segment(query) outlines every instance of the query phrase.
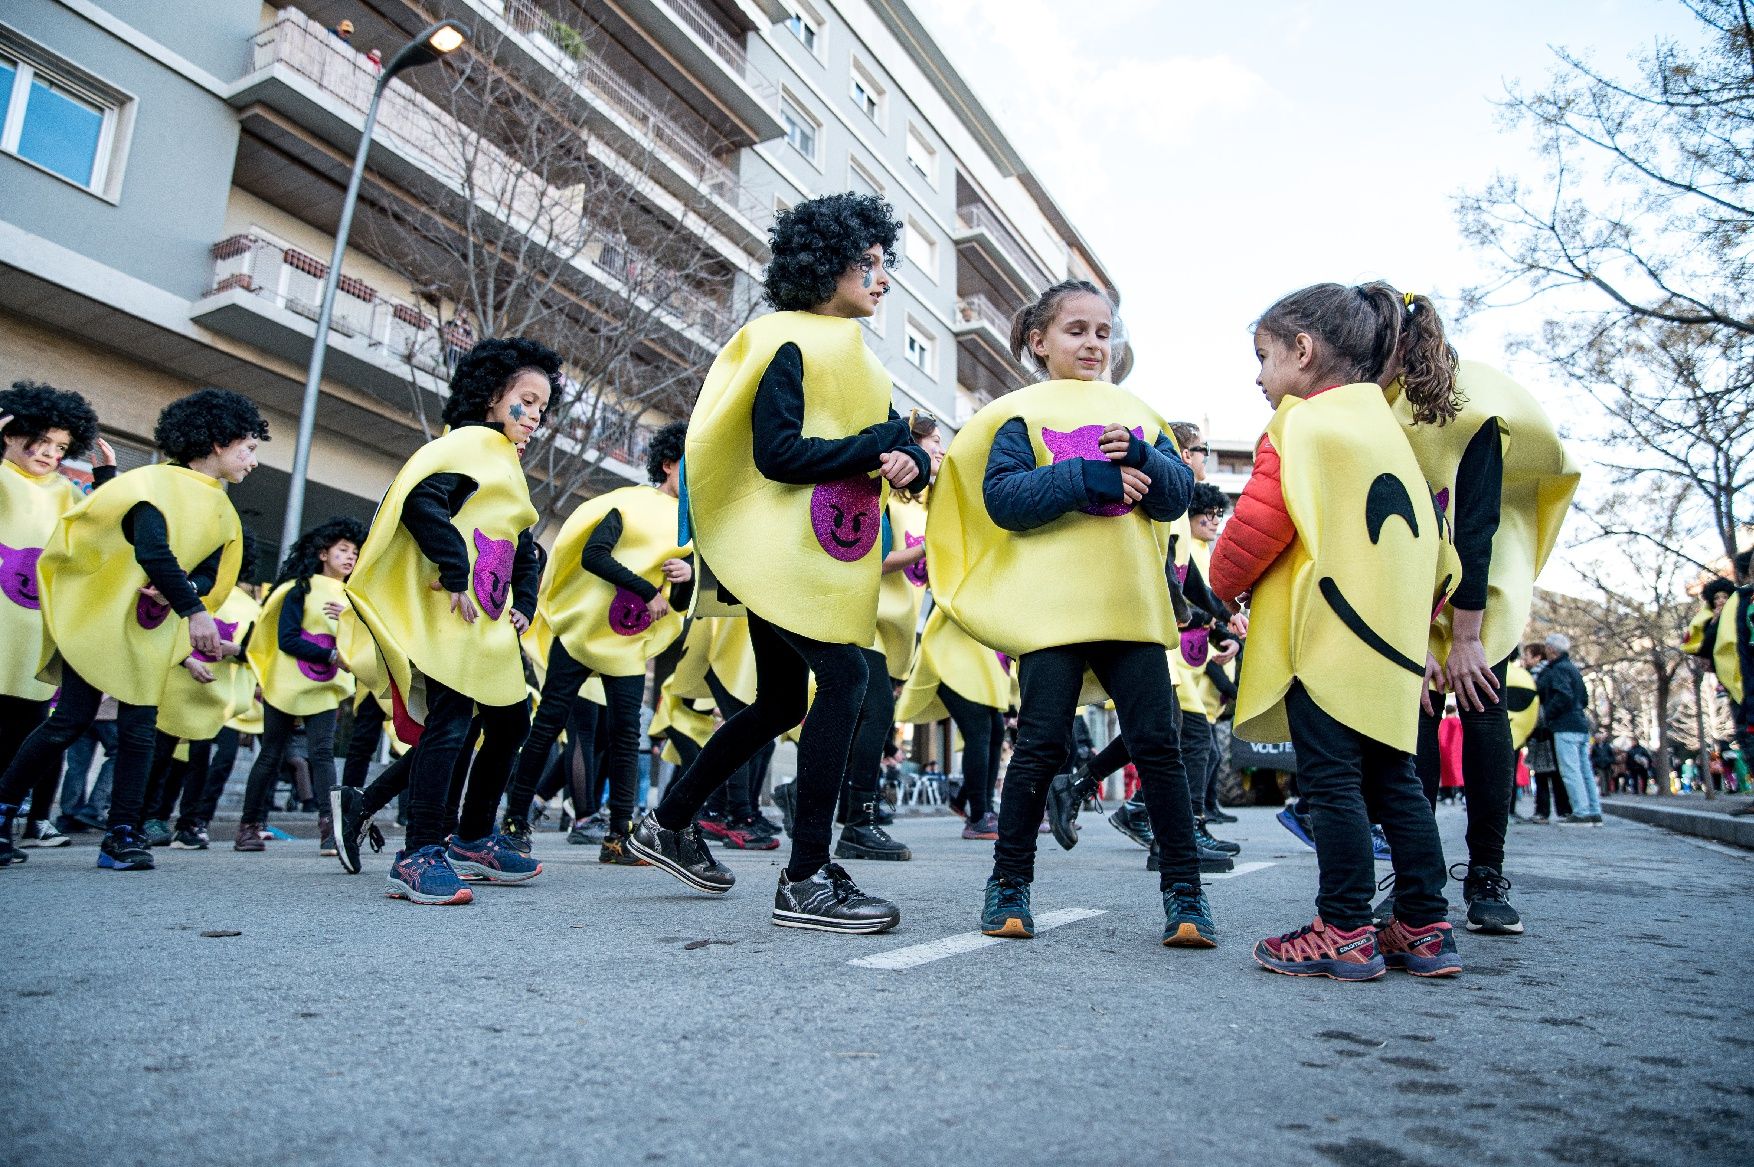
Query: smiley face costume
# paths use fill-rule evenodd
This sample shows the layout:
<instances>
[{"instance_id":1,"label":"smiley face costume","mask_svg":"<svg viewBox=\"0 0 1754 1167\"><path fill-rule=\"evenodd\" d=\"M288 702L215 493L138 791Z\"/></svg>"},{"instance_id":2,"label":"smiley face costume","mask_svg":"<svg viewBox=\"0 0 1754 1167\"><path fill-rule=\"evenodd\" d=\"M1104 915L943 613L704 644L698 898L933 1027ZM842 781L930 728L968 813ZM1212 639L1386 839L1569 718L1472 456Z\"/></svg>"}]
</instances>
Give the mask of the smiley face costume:
<instances>
[{"instance_id":1,"label":"smiley face costume","mask_svg":"<svg viewBox=\"0 0 1754 1167\"><path fill-rule=\"evenodd\" d=\"M148 818L168 821L174 807L182 805L176 824L178 831L206 825L223 790L225 774L218 775L216 788L209 789L213 741L228 722L256 706L257 677L243 654L215 658L193 651L191 655L207 666L215 679L201 684L181 663L170 671L157 716L157 733L148 801ZM235 587L214 615L222 641L247 646L261 614L261 606L242 585Z\"/></svg>"},{"instance_id":2,"label":"smiley face costume","mask_svg":"<svg viewBox=\"0 0 1754 1167\"><path fill-rule=\"evenodd\" d=\"M973 640L938 606L928 615L910 674L898 700L895 719L903 723L933 723L950 717L964 741L961 765L963 795L969 824L979 824L990 810L1004 733L1003 711L1011 705L1013 685L1009 658Z\"/></svg>"},{"instance_id":3,"label":"smiley face costume","mask_svg":"<svg viewBox=\"0 0 1754 1167\"><path fill-rule=\"evenodd\" d=\"M883 655L887 675L895 681L906 681L914 654L920 612L927 580L926 564L922 561L881 576L876 640L870 647ZM903 551L923 545L927 514L925 504L897 497L890 497L885 516L885 530L893 551Z\"/></svg>"},{"instance_id":4,"label":"smiley face costume","mask_svg":"<svg viewBox=\"0 0 1754 1167\"><path fill-rule=\"evenodd\" d=\"M58 472L32 476L14 462L0 460L0 639L8 646L0 672L0 695L32 702L47 702L56 689L36 676L42 658L45 632L37 568L39 559L63 515L74 508L84 496L75 482Z\"/></svg>"}]
</instances>

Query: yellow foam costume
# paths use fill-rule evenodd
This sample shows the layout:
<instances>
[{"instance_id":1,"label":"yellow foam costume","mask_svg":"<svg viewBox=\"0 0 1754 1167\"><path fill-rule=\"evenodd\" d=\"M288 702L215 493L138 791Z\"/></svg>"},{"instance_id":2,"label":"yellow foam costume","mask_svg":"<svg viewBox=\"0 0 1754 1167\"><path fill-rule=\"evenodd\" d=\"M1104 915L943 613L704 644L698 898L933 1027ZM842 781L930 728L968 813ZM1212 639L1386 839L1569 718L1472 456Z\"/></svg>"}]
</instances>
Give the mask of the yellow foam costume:
<instances>
[{"instance_id":1,"label":"yellow foam costume","mask_svg":"<svg viewBox=\"0 0 1754 1167\"><path fill-rule=\"evenodd\" d=\"M724 591L768 622L822 642L870 645L875 637L880 575L879 519L887 484L879 477L864 474L833 483L793 486L766 478L754 468L752 410L759 381L777 351L787 343L796 343L802 355L805 387L804 436L844 439L889 418L892 379L864 343L863 326L857 321L801 312L780 312L750 321L722 350L709 372L690 421L686 445L687 487L698 562L722 590L718 597L705 595L712 583L696 590L700 605L721 598Z\"/></svg>"},{"instance_id":2,"label":"yellow foam costume","mask_svg":"<svg viewBox=\"0 0 1754 1167\"><path fill-rule=\"evenodd\" d=\"M56 471L37 477L11 461L0 461L0 642L7 646L0 667L0 694L39 702L53 697L56 687L37 678L37 671L42 660L45 633L38 576L38 560L62 516L75 507L84 495L72 480Z\"/></svg>"},{"instance_id":3,"label":"yellow foam costume","mask_svg":"<svg viewBox=\"0 0 1754 1167\"><path fill-rule=\"evenodd\" d=\"M1407 753L1414 753L1431 615L1457 582L1460 564L1444 535L1421 469L1378 385L1363 383L1332 388L1308 399L1284 397L1265 432L1280 456L1283 498L1298 535L1253 589L1249 640L1240 677L1234 733L1246 741L1289 741L1284 698L1295 678L1323 711L1356 732Z\"/></svg>"},{"instance_id":4,"label":"yellow foam costume","mask_svg":"<svg viewBox=\"0 0 1754 1167\"><path fill-rule=\"evenodd\" d=\"M257 676L243 655L215 660L195 653L209 668L215 679L207 685L197 681L180 662L169 671L158 712L157 729L186 741L205 741L215 737L228 721L253 710ZM234 587L214 615L222 641L240 644L260 621L261 607L244 587Z\"/></svg>"},{"instance_id":5,"label":"yellow foam costume","mask_svg":"<svg viewBox=\"0 0 1754 1167\"><path fill-rule=\"evenodd\" d=\"M1216 689L1203 673L1209 641L1204 630L1183 631L1169 653L1171 672L1179 706L1182 710L1215 720L1211 707L1216 696ZM1171 524L1173 539L1172 564L1185 585L1189 567L1194 565L1204 576L1209 570L1210 546L1192 535L1191 526L1185 516Z\"/></svg>"},{"instance_id":6,"label":"yellow foam costume","mask_svg":"<svg viewBox=\"0 0 1754 1167\"><path fill-rule=\"evenodd\" d=\"M668 738L670 734L681 734L702 747L714 731L715 725L710 708L702 711L695 702L677 695L670 686L673 675L660 690L659 696L647 734L652 740L665 739L661 757L674 765L681 765L682 757Z\"/></svg>"},{"instance_id":7,"label":"yellow foam costume","mask_svg":"<svg viewBox=\"0 0 1754 1167\"><path fill-rule=\"evenodd\" d=\"M1745 690L1745 680L1742 673L1738 649L1738 629L1747 620L1746 591L1739 589L1726 603L1719 616L1712 651L1713 669L1720 684L1738 705L1743 702Z\"/></svg>"},{"instance_id":8,"label":"yellow foam costume","mask_svg":"<svg viewBox=\"0 0 1754 1167\"><path fill-rule=\"evenodd\" d=\"M1171 526L1150 521L1137 507L1120 514L1068 514L1028 532L1007 532L992 521L983 499L983 482L990 449L998 430L1013 417L1025 421L1039 467L1060 460L1045 442L1043 430L1051 430L1056 441L1082 430L1118 422L1140 431L1150 443L1170 432L1164 420L1135 396L1105 382L1049 381L1020 389L980 409L953 439L935 482L926 540L929 579L935 602L976 641L1016 658L1038 649L1107 640L1176 644L1179 635L1164 575Z\"/></svg>"},{"instance_id":9,"label":"yellow foam costume","mask_svg":"<svg viewBox=\"0 0 1754 1167\"><path fill-rule=\"evenodd\" d=\"M1485 424L1497 421L1503 468L1499 525L1492 544L1487 599L1481 639L1489 664L1507 659L1517 648L1530 615L1534 583L1554 547L1579 479L1579 469L1565 448L1553 424L1533 395L1496 369L1478 362L1462 361L1457 371L1457 386L1462 402L1458 417L1444 425L1414 425L1412 409L1396 384L1388 390L1392 406L1432 493L1444 507L1459 492L1456 476L1467 446ZM1448 658L1452 612L1446 607L1432 624L1429 649L1442 661Z\"/></svg>"},{"instance_id":10,"label":"yellow foam costume","mask_svg":"<svg viewBox=\"0 0 1754 1167\"><path fill-rule=\"evenodd\" d=\"M289 581L276 587L262 607L261 633L252 639L247 652L249 663L259 677L265 702L278 710L301 718L334 709L355 692L355 676L336 665L316 665L295 658L280 650L278 633L280 615L286 599L298 581ZM309 590L305 600L300 637L323 649L335 647L339 621L324 612L326 602L347 603L344 582L319 574L308 577Z\"/></svg>"},{"instance_id":11,"label":"yellow foam costume","mask_svg":"<svg viewBox=\"0 0 1754 1167\"><path fill-rule=\"evenodd\" d=\"M1508 709L1514 749L1522 749L1538 724L1539 714L1539 705L1534 678L1520 662L1512 660L1507 668L1506 691L1505 699Z\"/></svg>"},{"instance_id":12,"label":"yellow foam costume","mask_svg":"<svg viewBox=\"0 0 1754 1167\"><path fill-rule=\"evenodd\" d=\"M897 703L895 719L898 723L931 723L950 717L940 694L940 686L946 686L964 699L1001 711L1010 705L1012 692L1010 661L998 652L975 641L938 606L928 616L912 668Z\"/></svg>"},{"instance_id":13,"label":"yellow foam costume","mask_svg":"<svg viewBox=\"0 0 1754 1167\"><path fill-rule=\"evenodd\" d=\"M894 680L906 680L914 653L920 611L927 578L926 566L923 561L881 576L876 639L870 647L884 655L888 674ZM922 503L891 496L886 510L892 533L892 553L923 545L926 525L926 506Z\"/></svg>"},{"instance_id":14,"label":"yellow foam costume","mask_svg":"<svg viewBox=\"0 0 1754 1167\"><path fill-rule=\"evenodd\" d=\"M360 682L380 696L396 692L413 721L424 724L426 713L424 678L429 677L485 706L505 706L522 702L525 692L518 633L506 617L518 537L537 520L515 445L496 427L469 425L451 430L421 448L397 474L377 512L346 589L349 608L340 621L341 654ZM439 575L400 519L408 494L428 476L452 472L471 478L478 486L451 520L470 554L471 591L481 614L472 625L450 610L449 594L434 588Z\"/></svg>"},{"instance_id":15,"label":"yellow foam costume","mask_svg":"<svg viewBox=\"0 0 1754 1167\"><path fill-rule=\"evenodd\" d=\"M170 549L183 572L190 572L216 550L222 551L217 576L202 605L215 612L232 592L241 560L242 538L240 521L220 481L181 466L165 463L130 470L94 492L60 518L38 565L45 630L40 677L59 679L58 656L95 687L129 705L158 706L171 668L189 654L186 622L166 606L140 593L150 583L123 531L123 519L137 503L150 503L164 515Z\"/></svg>"},{"instance_id":16,"label":"yellow foam costume","mask_svg":"<svg viewBox=\"0 0 1754 1167\"><path fill-rule=\"evenodd\" d=\"M665 561L688 555L687 547L677 543L678 500L651 486L630 486L607 492L580 505L561 529L544 572L533 636L540 625L558 635L570 656L601 675L617 677L644 675L648 661L669 646L682 632L683 616L676 612L653 622L645 601L584 569L579 560L590 537L610 510L620 511L623 530L613 552L616 560L668 596L671 589L661 570Z\"/></svg>"}]
</instances>

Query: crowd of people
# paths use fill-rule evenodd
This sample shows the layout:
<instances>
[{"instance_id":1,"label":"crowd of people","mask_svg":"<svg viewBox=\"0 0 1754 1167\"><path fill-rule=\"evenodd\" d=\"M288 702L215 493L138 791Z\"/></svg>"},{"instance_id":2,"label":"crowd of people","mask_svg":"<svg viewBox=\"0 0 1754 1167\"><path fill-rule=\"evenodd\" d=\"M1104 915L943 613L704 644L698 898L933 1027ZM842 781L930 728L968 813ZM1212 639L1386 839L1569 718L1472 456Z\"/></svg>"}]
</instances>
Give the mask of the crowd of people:
<instances>
[{"instance_id":1,"label":"crowd of people","mask_svg":"<svg viewBox=\"0 0 1754 1167\"><path fill-rule=\"evenodd\" d=\"M6 655L0 717L0 867L44 840L64 758L114 700L114 763L99 866L149 871L152 843L202 848L226 772L210 756L242 727L260 736L233 849L264 850L267 808L288 756L302 753L323 848L356 873L383 838L374 818L400 799L406 837L389 862L388 892L417 904L469 904L479 889L542 875L531 810L566 791L603 864L661 872L714 897L737 882L714 848L791 849L773 890L773 924L836 933L883 933L900 923L901 906L859 886L845 861L910 859L877 793L898 724L952 721L961 739L962 838L993 843L993 869L971 910L988 936L1031 938L1039 839L1073 849L1104 777L1126 765L1137 789L1107 820L1149 850L1169 948L1212 949L1221 933L1200 877L1231 868L1239 846L1213 835L1227 739L1294 744L1298 769L1285 820L1317 849L1314 919L1254 944L1255 960L1275 972L1353 980L1460 972L1436 819L1444 731L1457 739L1469 826L1459 878L1467 928L1491 935L1523 931L1503 870L1526 691L1534 688L1575 818L1597 820L1582 688L1563 637L1548 638L1532 679L1513 659L1578 475L1540 404L1497 370L1457 358L1431 300L1378 283L1312 285L1269 305L1253 326L1258 384L1274 413L1233 516L1206 477L1204 441L1121 386L1131 363L1109 296L1080 279L1055 284L1014 318L1012 351L1039 376L976 412L953 435L921 410L902 415L862 326L888 292L900 225L880 198L848 194L808 200L778 216L764 286L770 306L719 353L689 418L659 430L646 458L649 480L580 503L544 550L521 458L560 383L561 357L532 337L484 338L457 361L440 435L407 459L367 527L338 517L306 532L261 592L226 486L249 475L269 428L248 398L207 388L167 406L154 429L160 462L118 475L89 403L70 390L23 383L0 395L6 462L0 481ZM1112 707L1120 734L1102 750L1077 749L1080 706ZM775 741L796 740L796 777L771 791L783 828L761 811ZM642 798L642 741L661 742L675 777ZM95 488L82 495L57 468L95 448ZM386 733L398 757L368 784L369 763ZM1393 864L1392 893L1373 905L1378 855ZM1456 729L1439 730L1447 692Z\"/></svg>"}]
</instances>

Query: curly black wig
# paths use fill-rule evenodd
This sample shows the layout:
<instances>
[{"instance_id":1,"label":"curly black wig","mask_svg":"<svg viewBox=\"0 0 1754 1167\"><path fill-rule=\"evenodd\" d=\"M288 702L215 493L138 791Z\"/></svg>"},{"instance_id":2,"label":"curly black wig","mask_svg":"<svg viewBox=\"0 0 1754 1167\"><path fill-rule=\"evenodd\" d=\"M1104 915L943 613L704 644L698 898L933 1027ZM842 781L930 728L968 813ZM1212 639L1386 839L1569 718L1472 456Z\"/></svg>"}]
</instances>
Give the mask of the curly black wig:
<instances>
[{"instance_id":1,"label":"curly black wig","mask_svg":"<svg viewBox=\"0 0 1754 1167\"><path fill-rule=\"evenodd\" d=\"M50 429L66 430L71 439L66 453L68 457L79 458L89 451L98 436L100 422L95 412L83 396L75 392L61 390L46 384L26 380L14 382L11 389L0 392L0 416L10 415L12 419L3 429L4 438L25 438L32 443L45 436Z\"/></svg>"},{"instance_id":2,"label":"curly black wig","mask_svg":"<svg viewBox=\"0 0 1754 1167\"><path fill-rule=\"evenodd\" d=\"M1734 595L1736 587L1733 582L1720 576L1715 576L1705 584L1701 592L1701 600L1709 606L1719 595L1727 597Z\"/></svg>"},{"instance_id":3,"label":"curly black wig","mask_svg":"<svg viewBox=\"0 0 1754 1167\"><path fill-rule=\"evenodd\" d=\"M159 413L154 432L154 444L171 461L184 465L211 454L215 447L224 447L242 439L253 437L263 441L269 440L269 426L251 399L232 391L208 387L176 401Z\"/></svg>"},{"instance_id":4,"label":"curly black wig","mask_svg":"<svg viewBox=\"0 0 1754 1167\"><path fill-rule=\"evenodd\" d=\"M305 580L324 571L319 555L341 541L351 542L357 547L362 547L368 534L366 524L352 518L337 516L302 534L284 561L276 578L276 585L292 580Z\"/></svg>"},{"instance_id":5,"label":"curly black wig","mask_svg":"<svg viewBox=\"0 0 1754 1167\"><path fill-rule=\"evenodd\" d=\"M1189 515L1215 511L1221 515L1229 509L1229 500L1222 490L1209 482L1196 482L1193 486L1188 507Z\"/></svg>"},{"instance_id":6,"label":"curly black wig","mask_svg":"<svg viewBox=\"0 0 1754 1167\"><path fill-rule=\"evenodd\" d=\"M779 214L769 232L772 256L763 276L766 297L777 311L802 311L823 303L833 296L837 282L871 245L883 247L885 269L894 269L898 262L894 247L902 228L889 203L874 195L843 193L809 199Z\"/></svg>"},{"instance_id":7,"label":"curly black wig","mask_svg":"<svg viewBox=\"0 0 1754 1167\"><path fill-rule=\"evenodd\" d=\"M646 453L646 472L652 485L661 485L665 478L664 463L671 462L681 463L684 453L687 424L684 420L666 424L653 434Z\"/></svg>"},{"instance_id":8,"label":"curly black wig","mask_svg":"<svg viewBox=\"0 0 1754 1167\"><path fill-rule=\"evenodd\" d=\"M521 337L488 339L478 342L459 362L450 384L450 395L444 406L443 419L450 426L483 421L493 403L518 374L527 370L539 372L549 379L552 392L560 391L561 357L551 349L537 341Z\"/></svg>"}]
</instances>

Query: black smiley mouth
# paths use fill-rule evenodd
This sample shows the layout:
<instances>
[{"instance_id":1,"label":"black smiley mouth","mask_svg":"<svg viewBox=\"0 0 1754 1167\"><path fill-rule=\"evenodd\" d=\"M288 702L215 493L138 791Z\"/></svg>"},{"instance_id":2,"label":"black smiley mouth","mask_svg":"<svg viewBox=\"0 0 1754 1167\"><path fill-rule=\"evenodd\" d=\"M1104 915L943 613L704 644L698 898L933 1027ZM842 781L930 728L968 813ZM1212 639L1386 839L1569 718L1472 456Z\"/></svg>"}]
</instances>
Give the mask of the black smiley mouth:
<instances>
[{"instance_id":1,"label":"black smiley mouth","mask_svg":"<svg viewBox=\"0 0 1754 1167\"><path fill-rule=\"evenodd\" d=\"M858 547L863 540L859 532L861 516L853 515L849 521L844 511L835 506L835 517L829 533L830 540L838 547L849 550ZM853 535L851 539L843 539L839 533L843 523L848 523L852 529Z\"/></svg>"},{"instance_id":2,"label":"black smiley mouth","mask_svg":"<svg viewBox=\"0 0 1754 1167\"><path fill-rule=\"evenodd\" d=\"M1391 663L1420 677L1425 675L1424 666L1399 651L1370 626L1345 597L1338 584L1332 577L1324 576L1318 582L1318 588L1331 609L1346 627L1366 645Z\"/></svg>"}]
</instances>

